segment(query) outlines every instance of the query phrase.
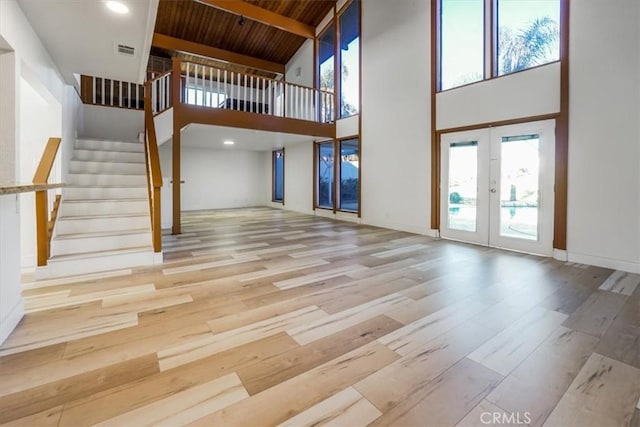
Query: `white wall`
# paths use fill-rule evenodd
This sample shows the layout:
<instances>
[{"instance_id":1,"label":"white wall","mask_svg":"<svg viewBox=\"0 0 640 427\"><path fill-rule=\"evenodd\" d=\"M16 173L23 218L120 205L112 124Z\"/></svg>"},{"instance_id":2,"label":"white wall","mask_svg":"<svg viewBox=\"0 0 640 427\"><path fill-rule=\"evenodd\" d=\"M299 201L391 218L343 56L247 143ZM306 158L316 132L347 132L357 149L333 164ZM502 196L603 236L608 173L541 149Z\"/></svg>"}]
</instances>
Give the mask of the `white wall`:
<instances>
[{"instance_id":1,"label":"white wall","mask_svg":"<svg viewBox=\"0 0 640 427\"><path fill-rule=\"evenodd\" d=\"M17 170L18 148L16 143L19 132L17 128L17 122L19 113L18 108L18 87L16 83L19 70L17 66L15 53L9 52L10 53L0 54L0 95L0 137L0 182L14 182L17 178Z\"/></svg>"},{"instance_id":2,"label":"white wall","mask_svg":"<svg viewBox=\"0 0 640 427\"><path fill-rule=\"evenodd\" d=\"M181 189L181 207L183 211L248 207L255 206L262 206L266 203L263 183L265 172L264 152L229 150L217 150L205 148L190 148L183 146L181 152L181 170L182 178L185 182ZM166 143L160 147L161 169L165 177L171 177L171 143Z\"/></svg>"},{"instance_id":3,"label":"white wall","mask_svg":"<svg viewBox=\"0 0 640 427\"><path fill-rule=\"evenodd\" d=\"M107 139L123 141L137 141L138 133L144 131L144 111L89 105L83 105L84 127L81 137Z\"/></svg>"},{"instance_id":4,"label":"white wall","mask_svg":"<svg viewBox=\"0 0 640 427\"><path fill-rule=\"evenodd\" d=\"M367 0L362 3L362 167L362 223L426 234L430 233L429 221L430 215L430 104L429 63L430 9L429 2L421 1L392 2L385 0Z\"/></svg>"},{"instance_id":5,"label":"white wall","mask_svg":"<svg viewBox=\"0 0 640 427\"><path fill-rule=\"evenodd\" d=\"M312 40L306 40L298 51L286 65L285 72L285 81L309 87L314 87L313 76L314 78L314 56L314 48ZM298 67L300 75L297 75L298 71Z\"/></svg>"},{"instance_id":6,"label":"white wall","mask_svg":"<svg viewBox=\"0 0 640 427\"><path fill-rule=\"evenodd\" d=\"M20 246L19 224L20 220L18 210L18 195L0 195L0 344L4 341L20 320L24 313L24 307L21 298L20 273Z\"/></svg>"},{"instance_id":7,"label":"white wall","mask_svg":"<svg viewBox=\"0 0 640 427\"><path fill-rule=\"evenodd\" d=\"M570 69L570 123L568 209L568 254L570 260L640 272L640 7L638 0L582 0L571 4Z\"/></svg>"},{"instance_id":8,"label":"white wall","mask_svg":"<svg viewBox=\"0 0 640 427\"><path fill-rule=\"evenodd\" d=\"M20 8L16 0L1 0L0 5L0 34L17 54L20 61L24 62L35 74L37 78L51 93L56 98L61 101L63 96L64 82L56 65L38 37Z\"/></svg>"},{"instance_id":9,"label":"white wall","mask_svg":"<svg viewBox=\"0 0 640 427\"><path fill-rule=\"evenodd\" d=\"M300 143L285 147L285 166L284 205L271 202L272 192L272 157L270 151L264 153L263 161L265 173L263 179L267 205L273 207L309 214L313 214L313 194L312 190L313 184L313 143Z\"/></svg>"},{"instance_id":10,"label":"white wall","mask_svg":"<svg viewBox=\"0 0 640 427\"><path fill-rule=\"evenodd\" d=\"M444 129L547 114L558 113L560 109L560 64L556 62L551 64L485 81L438 93L436 97L436 129Z\"/></svg>"}]
</instances>

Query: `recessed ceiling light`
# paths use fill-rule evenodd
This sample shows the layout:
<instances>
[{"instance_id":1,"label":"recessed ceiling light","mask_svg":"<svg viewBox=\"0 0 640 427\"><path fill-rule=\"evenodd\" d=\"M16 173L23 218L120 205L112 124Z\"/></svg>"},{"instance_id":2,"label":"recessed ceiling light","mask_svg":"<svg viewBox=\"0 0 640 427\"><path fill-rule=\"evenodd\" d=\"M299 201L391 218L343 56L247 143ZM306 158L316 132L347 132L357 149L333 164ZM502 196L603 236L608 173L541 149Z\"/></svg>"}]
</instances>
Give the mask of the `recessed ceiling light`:
<instances>
[{"instance_id":1,"label":"recessed ceiling light","mask_svg":"<svg viewBox=\"0 0 640 427\"><path fill-rule=\"evenodd\" d=\"M234 141L230 140L226 140L222 143L224 143L224 145L234 145Z\"/></svg>"},{"instance_id":2,"label":"recessed ceiling light","mask_svg":"<svg viewBox=\"0 0 640 427\"><path fill-rule=\"evenodd\" d=\"M107 8L111 10L112 12L120 14L126 14L129 12L129 8L124 4L122 2L113 0L110 0L106 2L106 4Z\"/></svg>"}]
</instances>

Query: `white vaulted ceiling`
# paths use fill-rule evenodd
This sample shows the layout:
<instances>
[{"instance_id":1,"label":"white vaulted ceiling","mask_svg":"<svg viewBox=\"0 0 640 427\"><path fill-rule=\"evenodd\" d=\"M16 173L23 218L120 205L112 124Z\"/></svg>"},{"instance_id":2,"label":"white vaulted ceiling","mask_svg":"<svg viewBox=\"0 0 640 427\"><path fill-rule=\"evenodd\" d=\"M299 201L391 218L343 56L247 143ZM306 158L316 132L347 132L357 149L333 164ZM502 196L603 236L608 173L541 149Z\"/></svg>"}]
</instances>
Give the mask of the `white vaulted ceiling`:
<instances>
[{"instance_id":1,"label":"white vaulted ceiling","mask_svg":"<svg viewBox=\"0 0 640 427\"><path fill-rule=\"evenodd\" d=\"M119 80L142 83L145 76L149 51L159 0L120 0L130 9L127 15L118 15L107 9L104 0L18 0L21 8L61 71L68 84L74 83L73 73L91 75ZM115 51L118 43L136 48L134 56L126 56Z\"/></svg>"}]
</instances>

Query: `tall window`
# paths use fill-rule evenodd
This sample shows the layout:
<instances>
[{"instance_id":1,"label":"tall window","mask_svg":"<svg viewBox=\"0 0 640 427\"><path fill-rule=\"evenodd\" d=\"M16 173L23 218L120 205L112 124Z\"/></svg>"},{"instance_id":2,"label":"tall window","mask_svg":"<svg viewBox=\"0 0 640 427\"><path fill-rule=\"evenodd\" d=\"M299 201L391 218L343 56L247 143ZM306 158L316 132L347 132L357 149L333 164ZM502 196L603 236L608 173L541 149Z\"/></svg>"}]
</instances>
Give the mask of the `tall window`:
<instances>
[{"instance_id":1,"label":"tall window","mask_svg":"<svg viewBox=\"0 0 640 427\"><path fill-rule=\"evenodd\" d=\"M560 0L439 0L439 90L444 90L541 65L559 60L560 18Z\"/></svg>"},{"instance_id":2,"label":"tall window","mask_svg":"<svg viewBox=\"0 0 640 427\"><path fill-rule=\"evenodd\" d=\"M354 0L339 17L340 57L341 80L340 87L340 118L346 118L359 113L360 85L360 60L359 56L360 46L360 8L359 1Z\"/></svg>"},{"instance_id":3,"label":"tall window","mask_svg":"<svg viewBox=\"0 0 640 427\"><path fill-rule=\"evenodd\" d=\"M484 19L483 0L441 0L440 42L441 46L440 64L441 76L441 89L444 90L482 80L484 76Z\"/></svg>"},{"instance_id":4,"label":"tall window","mask_svg":"<svg viewBox=\"0 0 640 427\"><path fill-rule=\"evenodd\" d=\"M277 202L284 203L284 148L272 152L272 201Z\"/></svg>"},{"instance_id":5,"label":"tall window","mask_svg":"<svg viewBox=\"0 0 640 427\"><path fill-rule=\"evenodd\" d=\"M340 140L340 167L339 171L340 175L339 184L339 210L358 212L359 196L359 143L358 139Z\"/></svg>"},{"instance_id":6,"label":"tall window","mask_svg":"<svg viewBox=\"0 0 640 427\"><path fill-rule=\"evenodd\" d=\"M322 208L333 209L334 205L334 141L322 143L317 144L317 206Z\"/></svg>"},{"instance_id":7,"label":"tall window","mask_svg":"<svg viewBox=\"0 0 640 427\"><path fill-rule=\"evenodd\" d=\"M333 22L318 39L318 62L319 72L318 76L319 82L319 89L334 92L335 82L334 70L335 64L335 27Z\"/></svg>"}]
</instances>

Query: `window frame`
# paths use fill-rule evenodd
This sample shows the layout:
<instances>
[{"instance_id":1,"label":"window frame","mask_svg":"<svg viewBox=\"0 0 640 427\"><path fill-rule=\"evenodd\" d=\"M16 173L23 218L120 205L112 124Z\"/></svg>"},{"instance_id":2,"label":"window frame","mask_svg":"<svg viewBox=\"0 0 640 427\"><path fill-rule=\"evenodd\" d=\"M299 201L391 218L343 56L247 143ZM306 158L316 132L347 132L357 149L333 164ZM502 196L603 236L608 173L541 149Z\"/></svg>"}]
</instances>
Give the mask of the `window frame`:
<instances>
[{"instance_id":1,"label":"window frame","mask_svg":"<svg viewBox=\"0 0 640 427\"><path fill-rule=\"evenodd\" d=\"M336 183L336 172L337 168L336 157L336 140L323 140L314 142L314 209L320 209L332 211L334 214L336 211L336 203L337 203L335 187ZM320 147L324 145L329 145L330 143L333 150L333 177L332 175L333 181L331 186L332 188L332 207L321 206L319 201L320 197L320 181L319 177L320 171L320 165L319 161L320 151Z\"/></svg>"},{"instance_id":2,"label":"window frame","mask_svg":"<svg viewBox=\"0 0 640 427\"><path fill-rule=\"evenodd\" d=\"M335 188L334 192L336 196L336 211L350 213L354 213L360 215L361 193L361 139L359 135L355 135L342 138L336 140L336 145L335 152L339 154L340 162L336 162L338 171L337 178L339 179L335 179ZM358 206L356 210L343 209L340 202L341 194L342 172L342 144L346 141L352 141L357 140L358 154L358 171L357 194L357 200Z\"/></svg>"},{"instance_id":3,"label":"window frame","mask_svg":"<svg viewBox=\"0 0 640 427\"><path fill-rule=\"evenodd\" d=\"M355 214L359 217L361 216L361 186L362 180L361 169L361 160L362 144L360 135L358 134L331 140L327 140L315 141L313 153L314 159L313 174L314 172L313 185L313 210L320 209L330 211L334 213L339 212ZM357 140L358 144L358 153L359 163L358 168L357 199L358 206L357 210L353 210L343 209L340 205L340 192L342 169L341 150L343 141ZM333 169L332 202L332 207L320 206L319 201L319 172L320 174L319 162L320 146L331 144L334 154Z\"/></svg>"},{"instance_id":4,"label":"window frame","mask_svg":"<svg viewBox=\"0 0 640 427\"><path fill-rule=\"evenodd\" d=\"M558 59L542 64L503 74L498 73L498 16L498 4L500 0L483 0L483 79L446 89L442 89L442 0L432 0L435 5L435 12L436 16L434 20L435 26L434 37L435 35L435 60L436 64L435 93L440 93L508 76L561 62L561 54L559 53ZM566 0L558 0L559 17L558 26L559 30L558 45L561 45L566 30L563 22L562 15L563 4Z\"/></svg>"},{"instance_id":5,"label":"window frame","mask_svg":"<svg viewBox=\"0 0 640 427\"><path fill-rule=\"evenodd\" d=\"M334 62L334 89L333 87L335 120L345 119L360 115L361 111L362 89L362 45L361 41L362 25L362 0L349 0L338 10L334 10L333 16L317 34L314 45L314 84L316 89L321 90L320 55L320 40L333 25L334 37L334 48L333 52ZM342 116L341 100L342 86L342 73L338 71L342 70L342 57L340 45L340 18L344 13L354 2L358 2L358 37L360 40L357 54L359 66L358 78L359 100L358 112L347 116Z\"/></svg>"},{"instance_id":6,"label":"window frame","mask_svg":"<svg viewBox=\"0 0 640 427\"><path fill-rule=\"evenodd\" d=\"M285 147L272 151L272 203L281 203L284 207L285 201ZM282 153L282 199L276 199L276 182L277 178L276 169L276 157L278 153Z\"/></svg>"}]
</instances>

